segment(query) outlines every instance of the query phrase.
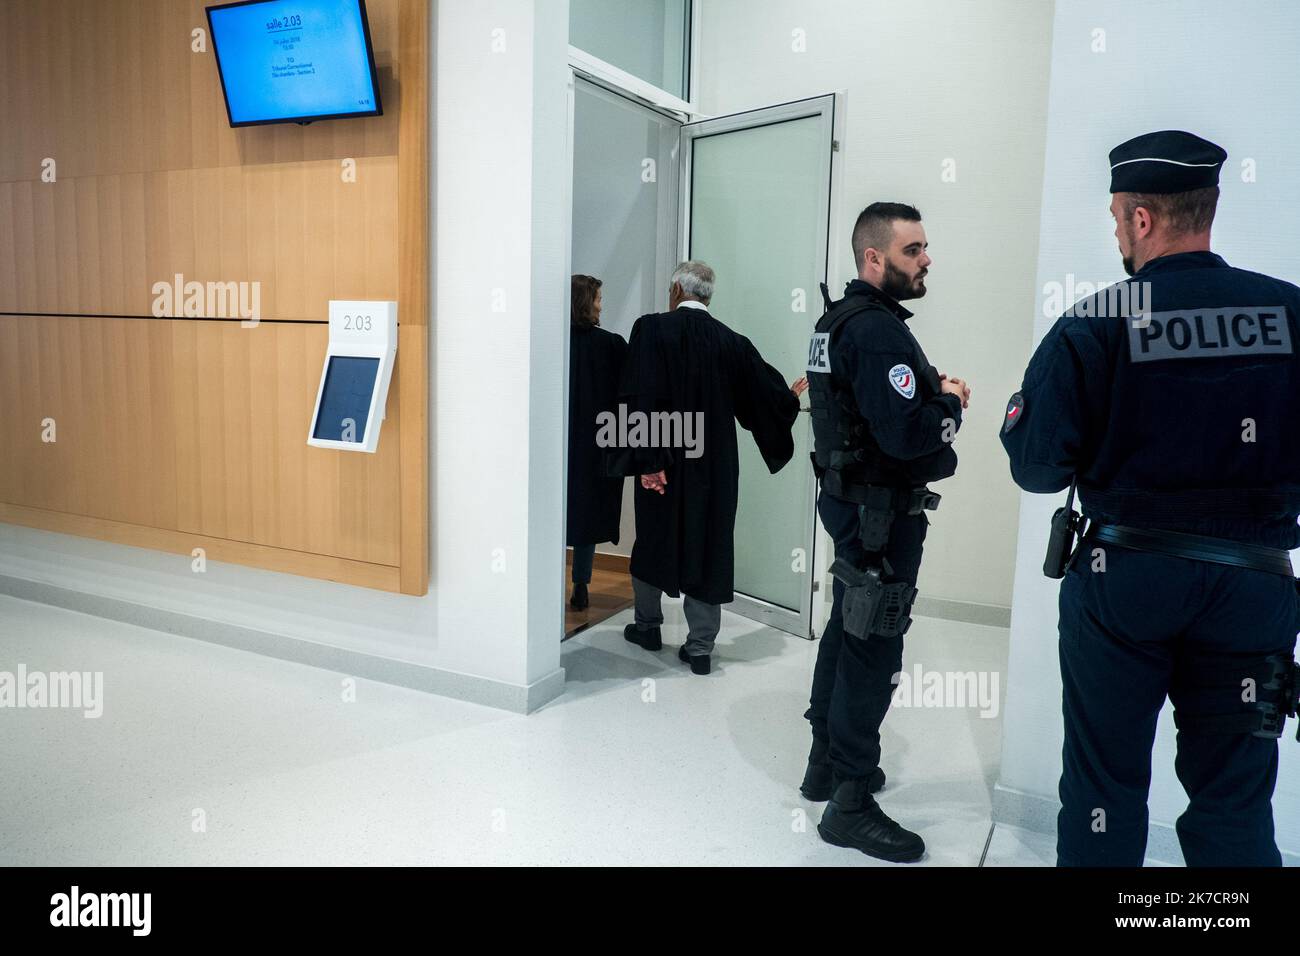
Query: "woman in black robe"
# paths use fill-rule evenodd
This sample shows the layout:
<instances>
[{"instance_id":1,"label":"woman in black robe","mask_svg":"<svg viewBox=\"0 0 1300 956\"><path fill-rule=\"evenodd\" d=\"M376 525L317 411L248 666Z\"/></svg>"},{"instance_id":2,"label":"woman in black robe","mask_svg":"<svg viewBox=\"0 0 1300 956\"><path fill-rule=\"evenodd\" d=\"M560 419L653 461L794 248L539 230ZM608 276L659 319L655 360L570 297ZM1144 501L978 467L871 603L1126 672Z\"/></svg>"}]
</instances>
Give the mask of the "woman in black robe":
<instances>
[{"instance_id":1,"label":"woman in black robe","mask_svg":"<svg viewBox=\"0 0 1300 956\"><path fill-rule=\"evenodd\" d=\"M568 475L566 541L574 550L572 571L573 593L569 604L578 611L588 607L588 592L596 543L619 541L624 478L606 475L603 451L597 444L598 416L603 412L616 412L619 384L627 346L622 337L599 327L602 281L587 275L573 275L571 283L571 308Z\"/></svg>"}]
</instances>

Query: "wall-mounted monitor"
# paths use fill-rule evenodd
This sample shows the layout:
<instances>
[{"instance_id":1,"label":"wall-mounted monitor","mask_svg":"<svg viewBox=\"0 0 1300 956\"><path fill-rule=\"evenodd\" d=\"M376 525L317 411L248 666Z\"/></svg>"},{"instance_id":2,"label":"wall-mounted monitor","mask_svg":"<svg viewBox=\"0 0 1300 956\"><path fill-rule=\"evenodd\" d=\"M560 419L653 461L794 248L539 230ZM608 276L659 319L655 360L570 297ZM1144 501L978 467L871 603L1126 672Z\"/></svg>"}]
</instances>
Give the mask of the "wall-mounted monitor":
<instances>
[{"instance_id":1,"label":"wall-mounted monitor","mask_svg":"<svg viewBox=\"0 0 1300 956\"><path fill-rule=\"evenodd\" d=\"M277 123L305 123L320 120L383 115L365 0L244 0L240 2L206 7L209 29L231 126L239 127Z\"/></svg>"},{"instance_id":2,"label":"wall-mounted monitor","mask_svg":"<svg viewBox=\"0 0 1300 956\"><path fill-rule=\"evenodd\" d=\"M397 351L397 302L330 301L329 340L308 436L308 445L338 450L376 452Z\"/></svg>"}]
</instances>

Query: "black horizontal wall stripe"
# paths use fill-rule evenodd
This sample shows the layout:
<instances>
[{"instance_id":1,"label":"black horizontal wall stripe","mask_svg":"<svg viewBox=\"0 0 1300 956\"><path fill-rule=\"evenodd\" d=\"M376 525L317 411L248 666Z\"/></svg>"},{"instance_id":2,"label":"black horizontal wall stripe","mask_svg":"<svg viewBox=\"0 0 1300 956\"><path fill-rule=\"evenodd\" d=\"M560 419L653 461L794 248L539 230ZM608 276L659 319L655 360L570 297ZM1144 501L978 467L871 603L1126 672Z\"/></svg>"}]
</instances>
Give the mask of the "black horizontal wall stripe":
<instances>
[{"instance_id":1,"label":"black horizontal wall stripe","mask_svg":"<svg viewBox=\"0 0 1300 956\"><path fill-rule=\"evenodd\" d=\"M95 313L45 312L18 312L6 311L0 313L0 317L47 317L52 318L63 317L168 321L223 322L242 322L254 320L235 317L206 317L130 315ZM304 319L300 320L290 319L275 319L263 318L258 320L256 324L292 324L297 325L320 324L328 324L328 319Z\"/></svg>"}]
</instances>

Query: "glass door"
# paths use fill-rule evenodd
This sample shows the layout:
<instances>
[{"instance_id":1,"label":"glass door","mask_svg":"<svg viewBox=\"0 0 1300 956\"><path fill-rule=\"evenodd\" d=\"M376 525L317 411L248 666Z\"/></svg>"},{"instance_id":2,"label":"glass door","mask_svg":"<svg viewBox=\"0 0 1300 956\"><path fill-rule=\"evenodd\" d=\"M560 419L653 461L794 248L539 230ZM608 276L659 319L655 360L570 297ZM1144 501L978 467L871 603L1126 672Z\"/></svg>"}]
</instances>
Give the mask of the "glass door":
<instances>
[{"instance_id":1,"label":"glass door","mask_svg":"<svg viewBox=\"0 0 1300 956\"><path fill-rule=\"evenodd\" d=\"M669 280L676 262L678 235L680 121L598 84L576 76L573 83L572 164L571 273L594 276L602 282L601 327L627 340L638 317L666 309ZM635 478L625 479L618 543L598 542L586 609L567 604L572 589L566 576L565 634L569 636L602 621L631 604L633 596L628 564L636 533L634 507ZM578 478L589 488L591 479Z\"/></svg>"},{"instance_id":2,"label":"glass door","mask_svg":"<svg viewBox=\"0 0 1300 956\"><path fill-rule=\"evenodd\" d=\"M822 308L818 284L827 279L835 97L829 95L683 125L681 153L682 211L681 258L704 260L716 270L717 284L710 311L725 324L751 340L767 362L791 382L804 374L809 337ZM800 636L810 637L813 588L816 485L809 460L811 433L808 416L801 413L795 427L795 451L791 462L776 475L770 475L748 434L741 434L739 497L735 534L735 602L729 610Z\"/></svg>"}]
</instances>

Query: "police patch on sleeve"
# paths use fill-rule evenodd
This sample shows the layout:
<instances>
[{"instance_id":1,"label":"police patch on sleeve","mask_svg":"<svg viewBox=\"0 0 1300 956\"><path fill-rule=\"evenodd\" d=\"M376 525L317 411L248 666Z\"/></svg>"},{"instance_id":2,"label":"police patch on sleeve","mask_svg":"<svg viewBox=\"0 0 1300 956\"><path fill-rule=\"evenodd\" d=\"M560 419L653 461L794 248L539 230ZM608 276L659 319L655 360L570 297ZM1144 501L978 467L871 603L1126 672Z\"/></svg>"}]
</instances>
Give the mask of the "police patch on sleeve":
<instances>
[{"instance_id":1,"label":"police patch on sleeve","mask_svg":"<svg viewBox=\"0 0 1300 956\"><path fill-rule=\"evenodd\" d=\"M813 372L830 373L831 369L829 355L829 333L813 333L810 343L807 367L807 371Z\"/></svg>"},{"instance_id":2,"label":"police patch on sleeve","mask_svg":"<svg viewBox=\"0 0 1300 956\"><path fill-rule=\"evenodd\" d=\"M912 370L907 364L899 364L890 369L888 375L891 386L906 399L913 399L916 389L916 379Z\"/></svg>"},{"instance_id":3,"label":"police patch on sleeve","mask_svg":"<svg viewBox=\"0 0 1300 956\"><path fill-rule=\"evenodd\" d=\"M1002 434L1006 434L1015 427L1023 416L1024 402L1023 396L1019 391L1013 395L1009 401L1002 429Z\"/></svg>"}]
</instances>

